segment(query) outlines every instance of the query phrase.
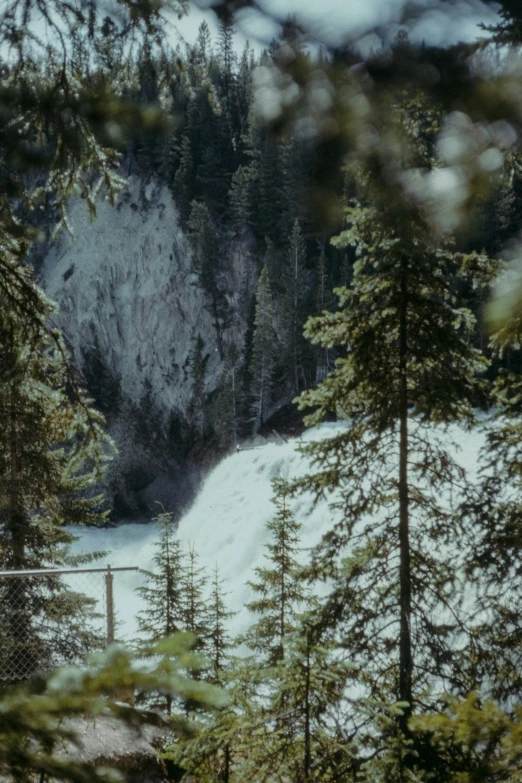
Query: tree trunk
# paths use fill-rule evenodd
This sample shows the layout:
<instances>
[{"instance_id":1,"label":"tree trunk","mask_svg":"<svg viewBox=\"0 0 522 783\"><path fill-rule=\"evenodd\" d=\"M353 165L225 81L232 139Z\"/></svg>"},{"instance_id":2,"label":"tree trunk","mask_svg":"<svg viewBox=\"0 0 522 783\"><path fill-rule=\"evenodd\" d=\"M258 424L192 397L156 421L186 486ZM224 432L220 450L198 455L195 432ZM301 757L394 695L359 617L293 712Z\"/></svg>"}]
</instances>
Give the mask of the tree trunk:
<instances>
[{"instance_id":1,"label":"tree trunk","mask_svg":"<svg viewBox=\"0 0 522 783\"><path fill-rule=\"evenodd\" d=\"M18 463L18 436L16 414L14 402L12 402L10 416L9 454L10 460L9 513L9 531L11 536L12 548L12 560L10 567L14 570L20 570L24 568L25 564L25 560L24 519L20 504L20 495Z\"/></svg>"},{"instance_id":2,"label":"tree trunk","mask_svg":"<svg viewBox=\"0 0 522 783\"><path fill-rule=\"evenodd\" d=\"M311 659L310 650L311 644L310 631L307 627L306 646L307 655L306 660L306 672L305 695L305 743L304 766L304 781L307 783L311 778L311 743L310 720L310 674Z\"/></svg>"},{"instance_id":3,"label":"tree trunk","mask_svg":"<svg viewBox=\"0 0 522 783\"><path fill-rule=\"evenodd\" d=\"M225 747L225 761L223 773L223 783L229 783L230 777L230 746L228 743Z\"/></svg>"},{"instance_id":4,"label":"tree trunk","mask_svg":"<svg viewBox=\"0 0 522 783\"><path fill-rule=\"evenodd\" d=\"M406 261L403 261L401 281L399 354L399 409L400 431L399 498L399 536L400 558L400 613L399 700L409 704L399 722L401 730L406 734L408 721L412 707L412 657L411 634L411 573L409 527L408 449L408 401L407 378L407 352L408 348L407 319L408 298L407 293L407 272Z\"/></svg>"}]
</instances>

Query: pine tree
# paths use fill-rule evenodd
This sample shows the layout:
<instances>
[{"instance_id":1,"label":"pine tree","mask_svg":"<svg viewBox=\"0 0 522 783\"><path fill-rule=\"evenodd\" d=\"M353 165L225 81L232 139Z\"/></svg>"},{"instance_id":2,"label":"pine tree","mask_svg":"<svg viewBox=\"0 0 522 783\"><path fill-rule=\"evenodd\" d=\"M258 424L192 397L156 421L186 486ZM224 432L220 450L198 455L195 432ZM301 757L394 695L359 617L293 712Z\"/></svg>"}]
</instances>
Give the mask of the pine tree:
<instances>
[{"instance_id":1,"label":"pine tree","mask_svg":"<svg viewBox=\"0 0 522 783\"><path fill-rule=\"evenodd\" d=\"M159 534L155 547L154 561L155 571L145 571L148 585L138 588L137 592L145 602L146 608L137 615L138 630L141 637L139 644L141 651L151 653L160 641L183 629L184 616L182 610L182 586L184 563L180 540L175 539L175 526L172 513L164 511L153 520L157 525ZM172 710L172 697L167 693L159 704L165 706L169 715Z\"/></svg>"},{"instance_id":2,"label":"pine tree","mask_svg":"<svg viewBox=\"0 0 522 783\"><path fill-rule=\"evenodd\" d=\"M204 568L198 565L198 556L193 546L189 545L186 554L181 585L182 599L180 608L183 628L185 631L195 635L196 639L195 650L205 649L209 630L209 607L205 592L208 579Z\"/></svg>"},{"instance_id":3,"label":"pine tree","mask_svg":"<svg viewBox=\"0 0 522 783\"><path fill-rule=\"evenodd\" d=\"M298 617L294 631L288 635L284 660L280 661L271 677L273 688L269 711L273 715L275 730L269 736L258 763L261 768L265 767L267 775L277 767L280 777L305 783L317 780L325 783L352 778L355 752L339 729L342 725L347 703L347 689L351 676L351 664L342 658L336 640L317 627L312 612Z\"/></svg>"},{"instance_id":4,"label":"pine tree","mask_svg":"<svg viewBox=\"0 0 522 783\"><path fill-rule=\"evenodd\" d=\"M252 214L251 197L250 191L251 189L252 171L250 166L242 165L234 172L229 193L230 209L230 213L232 225L240 232L249 226Z\"/></svg>"},{"instance_id":5,"label":"pine tree","mask_svg":"<svg viewBox=\"0 0 522 783\"><path fill-rule=\"evenodd\" d=\"M191 145L188 135L184 134L181 140L179 151L179 161L172 185L173 193L183 223L187 222L190 212L190 206L194 191L194 169Z\"/></svg>"},{"instance_id":6,"label":"pine tree","mask_svg":"<svg viewBox=\"0 0 522 783\"><path fill-rule=\"evenodd\" d=\"M212 42L210 30L207 22L205 20L199 25L195 48L198 61L204 65L208 64L212 54Z\"/></svg>"},{"instance_id":7,"label":"pine tree","mask_svg":"<svg viewBox=\"0 0 522 783\"><path fill-rule=\"evenodd\" d=\"M191 422L201 437L205 437L207 426L207 411L205 389L205 383L206 367L208 360L208 354L204 355L204 351L205 345L199 332L195 345L189 356L188 362L192 381L192 387L190 404L189 409L189 416Z\"/></svg>"},{"instance_id":8,"label":"pine tree","mask_svg":"<svg viewBox=\"0 0 522 783\"><path fill-rule=\"evenodd\" d=\"M293 389L297 393L306 383L305 365L305 357L307 350L307 344L303 336L303 326L306 316L305 306L306 286L305 268L306 260L306 250L304 240L299 223L295 220L290 237L283 271L282 282L284 289L282 305L286 348L285 364L289 370L289 379Z\"/></svg>"},{"instance_id":9,"label":"pine tree","mask_svg":"<svg viewBox=\"0 0 522 783\"><path fill-rule=\"evenodd\" d=\"M279 151L275 141L270 138L265 138L261 148L258 152L256 186L254 193L254 201L256 208L255 227L260 238L269 237L277 247L282 243L281 216L283 209L283 198L279 187L281 167Z\"/></svg>"},{"instance_id":10,"label":"pine tree","mask_svg":"<svg viewBox=\"0 0 522 783\"><path fill-rule=\"evenodd\" d=\"M101 481L111 446L103 431L103 417L90 407L90 402L67 368L68 355L62 338L43 324L35 328L24 324L4 295L0 321L0 421L5 437L0 453L0 570L55 568L87 562L93 557L77 558L68 553L75 536L63 526L99 523L107 517L101 506L102 497L93 491ZM20 672L17 661L23 661L27 675L62 661L76 660L99 642L92 630L93 601L72 591L57 576L44 579L2 580L0 584L4 622L0 657L4 671ZM50 304L35 287L33 295L43 320L54 311Z\"/></svg>"},{"instance_id":11,"label":"pine tree","mask_svg":"<svg viewBox=\"0 0 522 783\"><path fill-rule=\"evenodd\" d=\"M520 526L522 478L521 421L522 375L517 369L500 368L492 389L496 413L486 430L486 440L480 456L481 478L477 484L470 486L463 508L463 515L473 527L474 535L467 565L467 576L476 592L478 605L473 630L475 656L471 662L470 687L498 700L505 706L522 697L522 686L520 644L522 637L520 586ZM515 311L510 318L503 313L499 321L492 320L491 326L495 327L490 342L494 358L500 361L509 350L519 351L522 322L520 311ZM498 304L491 313L498 314Z\"/></svg>"},{"instance_id":12,"label":"pine tree","mask_svg":"<svg viewBox=\"0 0 522 783\"><path fill-rule=\"evenodd\" d=\"M207 307L212 316L214 324L218 351L222 360L224 355L223 338L223 332L228 328L230 320L230 312L226 296L218 281L219 275L220 257L219 238L213 221L207 207L193 200L189 220L189 234L193 250L193 265L199 276L200 283L207 297Z\"/></svg>"},{"instance_id":13,"label":"pine tree","mask_svg":"<svg viewBox=\"0 0 522 783\"><path fill-rule=\"evenodd\" d=\"M111 734L131 728L136 732L143 726L158 726L159 716L154 712L128 706L124 708L107 695L129 688L145 691L162 690L174 699L191 698L202 708L210 709L223 703L223 693L218 688L190 680L183 673L183 668L193 659L188 638L178 635L158 648L156 657L146 668L126 650L113 648L104 655L100 655L87 667L77 668L73 677L69 667L39 677L20 687L2 692L0 696L0 774L4 780L29 780L50 778L75 783L107 783L107 767L93 764L91 758L85 761L78 757L77 746L85 741L84 726L92 723L100 733L109 725ZM185 737L192 729L179 715L170 719L169 724L179 737Z\"/></svg>"},{"instance_id":14,"label":"pine tree","mask_svg":"<svg viewBox=\"0 0 522 783\"><path fill-rule=\"evenodd\" d=\"M306 163L302 141L292 135L281 143L281 169L282 212L280 220L282 235L286 236L291 233L296 220L302 225L306 217L305 189L306 177Z\"/></svg>"},{"instance_id":15,"label":"pine tree","mask_svg":"<svg viewBox=\"0 0 522 783\"><path fill-rule=\"evenodd\" d=\"M330 291L328 285L328 276L324 242L321 247L321 251L317 263L317 269L316 276L317 280L316 299L316 312L322 315L330 304ZM329 345L324 347L318 346L316 356L316 383L324 381L333 367L331 364Z\"/></svg>"},{"instance_id":16,"label":"pine tree","mask_svg":"<svg viewBox=\"0 0 522 783\"><path fill-rule=\"evenodd\" d=\"M225 99L229 100L233 82L233 71L235 56L233 41L234 30L231 24L226 21L222 21L219 26L218 37L218 54L222 67L223 90Z\"/></svg>"},{"instance_id":17,"label":"pine tree","mask_svg":"<svg viewBox=\"0 0 522 783\"><path fill-rule=\"evenodd\" d=\"M175 525L172 513L164 511L152 520L157 524L158 534L153 560L155 571L144 571L147 577L147 586L138 588L137 592L146 604L146 609L137 615L138 629L142 637L141 644L150 647L157 643L162 639L178 631L183 630L183 617L181 608L182 598L183 556L180 541L175 538Z\"/></svg>"},{"instance_id":18,"label":"pine tree","mask_svg":"<svg viewBox=\"0 0 522 783\"><path fill-rule=\"evenodd\" d=\"M247 40L241 55L237 80L237 98L238 110L241 124L240 129L242 135L246 132L252 96L252 73L255 66L253 62L254 55L253 50Z\"/></svg>"},{"instance_id":19,"label":"pine tree","mask_svg":"<svg viewBox=\"0 0 522 783\"><path fill-rule=\"evenodd\" d=\"M220 380L216 401L213 408L214 428L221 442L227 446L231 444L235 447L238 445L242 403L240 384L241 355L235 344L231 343L226 350L223 370Z\"/></svg>"},{"instance_id":20,"label":"pine tree","mask_svg":"<svg viewBox=\"0 0 522 783\"><path fill-rule=\"evenodd\" d=\"M251 374L251 390L253 401L251 407L251 413L255 431L266 420L271 399L271 388L274 363L274 340L272 324L272 298L267 268L265 264L259 279L256 294L256 304L252 351Z\"/></svg>"},{"instance_id":21,"label":"pine tree","mask_svg":"<svg viewBox=\"0 0 522 783\"><path fill-rule=\"evenodd\" d=\"M305 334L317 344L342 347L348 355L337 360L334 372L315 390L302 394L300 408L317 408L306 422L316 424L331 411L349 423L343 433L307 448L319 471L298 484L321 495L329 488L339 494L334 506L343 511L340 519L315 552L315 574L334 575L335 586L326 607L327 615L339 622L346 645L372 690L383 701L407 704L398 722L403 735L421 692L441 681L448 687L464 687L454 661L453 636L458 615L456 593L463 546L456 507L440 498L443 493L462 491L466 476L451 455L441 433L449 422L472 423L472 404L478 399L480 384L477 378L486 362L468 341L475 322L471 314L456 305L455 286L463 258L453 253L449 240L435 239L418 210L401 223L396 209L380 200L376 192L363 192L371 207L354 201L347 211L348 229L342 233L336 245L355 247L358 255L351 287L337 289L341 310L308 320ZM446 555L449 547L454 554L451 563ZM338 555L348 552L341 562Z\"/></svg>"},{"instance_id":22,"label":"pine tree","mask_svg":"<svg viewBox=\"0 0 522 783\"><path fill-rule=\"evenodd\" d=\"M223 683L225 673L229 666L228 658L232 643L227 627L227 623L236 613L227 610L224 599L223 586L223 581L220 577L217 562L216 564L211 587L211 593L208 604L208 612L209 616L208 623L209 628L206 643L207 655L211 663L211 671L207 681L217 684Z\"/></svg>"},{"instance_id":23,"label":"pine tree","mask_svg":"<svg viewBox=\"0 0 522 783\"><path fill-rule=\"evenodd\" d=\"M245 638L248 645L257 653L261 654L264 665L269 666L285 658L286 637L295 630L298 607L305 601L303 584L299 577L299 564L296 556L299 551L299 532L302 525L296 521L288 505L289 495L287 482L276 479L273 484L276 513L266 526L271 535L271 541L266 545L268 566L255 568L256 581L247 583L257 597L247 604L247 608L255 614L260 615L260 619L250 628Z\"/></svg>"}]
</instances>

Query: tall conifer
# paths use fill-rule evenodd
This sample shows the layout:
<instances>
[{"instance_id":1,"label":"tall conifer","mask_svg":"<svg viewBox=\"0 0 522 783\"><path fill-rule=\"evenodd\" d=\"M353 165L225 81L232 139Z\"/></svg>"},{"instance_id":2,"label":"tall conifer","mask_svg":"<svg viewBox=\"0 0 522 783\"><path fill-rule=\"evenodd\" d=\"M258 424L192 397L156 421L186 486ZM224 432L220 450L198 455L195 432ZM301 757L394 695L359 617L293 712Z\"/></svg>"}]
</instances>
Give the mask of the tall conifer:
<instances>
[{"instance_id":1,"label":"tall conifer","mask_svg":"<svg viewBox=\"0 0 522 783\"><path fill-rule=\"evenodd\" d=\"M182 609L183 554L180 541L175 538L175 526L172 513L164 511L155 518L159 532L153 559L154 571L145 571L147 578L147 584L136 591L146 603L146 608L137 615L138 629L140 636L139 644L142 650L150 651L162 640L183 629L184 616ZM160 702L170 715L172 707L172 698L168 693Z\"/></svg>"},{"instance_id":2,"label":"tall conifer","mask_svg":"<svg viewBox=\"0 0 522 783\"><path fill-rule=\"evenodd\" d=\"M296 218L289 238L282 278L284 289L282 300L283 317L285 328L285 341L287 350L286 363L291 370L289 379L296 394L304 386L305 374L305 357L308 347L303 335L303 325L306 318L306 249L303 235L299 223Z\"/></svg>"},{"instance_id":3,"label":"tall conifer","mask_svg":"<svg viewBox=\"0 0 522 783\"><path fill-rule=\"evenodd\" d=\"M104 467L111 450L110 442L103 434L103 417L90 407L90 402L67 367L68 355L60 334L46 327L44 322L53 312L52 304L33 286L35 321L40 315L42 324L25 325L4 295L0 315L0 422L4 436L0 454L0 570L55 568L79 564L93 558L69 555L69 547L76 537L64 526L101 523L107 517L101 506L101 497L93 491L103 476ZM93 601L69 589L57 576L44 579L0 580L4 618L0 657L0 667L6 672L23 675L84 655L97 640L89 628Z\"/></svg>"},{"instance_id":4,"label":"tall conifer","mask_svg":"<svg viewBox=\"0 0 522 783\"><path fill-rule=\"evenodd\" d=\"M193 252L193 265L199 276L200 283L207 298L207 308L212 316L215 329L217 346L221 360L224 356L223 333L229 325L230 315L227 299L219 283L220 251L218 234L213 220L206 205L192 201L189 220L189 231Z\"/></svg>"},{"instance_id":5,"label":"tall conifer","mask_svg":"<svg viewBox=\"0 0 522 783\"><path fill-rule=\"evenodd\" d=\"M249 610L259 616L259 620L251 626L245 640L251 648L262 655L265 665L271 665L283 659L285 655L285 644L287 636L295 630L297 612L304 599L303 585L299 578L299 565L298 560L300 523L296 521L289 505L289 493L287 484L283 479L273 483L276 511L275 516L265 525L272 536L266 547L266 558L269 564L255 568L256 580L248 584L256 595L255 599L246 605Z\"/></svg>"},{"instance_id":6,"label":"tall conifer","mask_svg":"<svg viewBox=\"0 0 522 783\"><path fill-rule=\"evenodd\" d=\"M138 627L142 639L141 643L151 647L162 639L178 631L183 630L182 593L183 565L183 554L180 541L175 537L175 526L172 513L164 511L153 520L157 525L159 535L155 546L156 550L153 559L155 571L145 571L147 578L147 585L139 588L137 592L146 603L146 608L137 615Z\"/></svg>"},{"instance_id":7,"label":"tall conifer","mask_svg":"<svg viewBox=\"0 0 522 783\"><path fill-rule=\"evenodd\" d=\"M251 415L255 430L266 420L271 400L271 390L274 362L274 336L272 324L272 296L267 268L265 264L259 279L256 293L255 316L252 350L251 373L251 390L252 396Z\"/></svg>"},{"instance_id":8,"label":"tall conifer","mask_svg":"<svg viewBox=\"0 0 522 783\"><path fill-rule=\"evenodd\" d=\"M334 574L335 586L327 605L328 616L340 624L345 643L367 679L373 696L406 704L398 724L406 735L408 718L425 688L444 683L443 687L459 687L458 670L452 666L456 629L459 556L464 550L456 509L451 506L451 492L461 490L466 476L449 452L444 426L452 422L471 423L480 385L477 378L486 363L468 340L475 322L470 312L458 307L454 290L462 259L452 252L450 241L434 237L419 211L411 210L405 223L393 206L378 200L378 194L366 190L365 199L375 198L372 207L355 200L347 210L348 227L335 242L338 246L352 245L358 253L351 287L337 289L341 310L308 320L305 333L317 344L342 347L347 356L336 361L336 368L318 388L301 396L300 407L317 409L306 421L317 424L331 411L348 422L345 432L306 448L318 470L299 484L322 495L328 487L339 494L334 506L341 510L341 520L325 537L315 553L316 574Z\"/></svg>"}]
</instances>

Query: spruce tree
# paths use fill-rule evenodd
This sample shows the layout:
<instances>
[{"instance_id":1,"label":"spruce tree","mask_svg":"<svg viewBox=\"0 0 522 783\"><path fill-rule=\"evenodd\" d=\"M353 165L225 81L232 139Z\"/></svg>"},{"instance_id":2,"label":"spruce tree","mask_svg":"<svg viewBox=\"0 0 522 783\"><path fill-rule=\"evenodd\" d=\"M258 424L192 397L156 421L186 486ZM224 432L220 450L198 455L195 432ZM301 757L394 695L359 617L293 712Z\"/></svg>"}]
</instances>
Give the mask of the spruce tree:
<instances>
[{"instance_id":1,"label":"spruce tree","mask_svg":"<svg viewBox=\"0 0 522 783\"><path fill-rule=\"evenodd\" d=\"M211 663L211 670L208 681L218 684L223 682L225 673L229 666L228 658L232 647L232 641L227 629L227 622L236 614L226 609L225 594L223 590L223 581L220 577L217 563L216 563L211 586L211 592L208 603L208 624L209 628L206 642L207 656Z\"/></svg>"},{"instance_id":2,"label":"spruce tree","mask_svg":"<svg viewBox=\"0 0 522 783\"><path fill-rule=\"evenodd\" d=\"M233 41L234 30L231 24L226 21L222 21L219 26L218 37L218 54L222 69L223 90L225 99L229 100L233 81L233 68L235 59L235 55Z\"/></svg>"},{"instance_id":3,"label":"spruce tree","mask_svg":"<svg viewBox=\"0 0 522 783\"><path fill-rule=\"evenodd\" d=\"M324 242L321 247L321 251L317 263L316 278L317 282L316 293L316 313L320 315L331 305L331 290L328 285L327 263ZM333 367L331 359L331 352L329 346L318 346L316 350L316 368L315 370L317 383L324 380Z\"/></svg>"},{"instance_id":4,"label":"spruce tree","mask_svg":"<svg viewBox=\"0 0 522 783\"><path fill-rule=\"evenodd\" d=\"M206 368L208 360L208 354L204 354L205 343L199 332L195 345L188 358L188 362L192 383L191 398L189 408L189 418L201 438L205 436L207 427L207 411L205 389L205 382Z\"/></svg>"},{"instance_id":5,"label":"spruce tree","mask_svg":"<svg viewBox=\"0 0 522 783\"><path fill-rule=\"evenodd\" d=\"M281 777L305 783L317 780L326 783L352 778L355 748L351 747L341 729L347 707L347 687L350 683L352 668L339 652L337 642L328 631L320 630L312 612L298 616L294 631L288 635L285 657L271 674L272 691L269 712L273 717L274 731L269 734L265 747L258 755L258 765L269 775L276 767Z\"/></svg>"},{"instance_id":6,"label":"spruce tree","mask_svg":"<svg viewBox=\"0 0 522 783\"><path fill-rule=\"evenodd\" d=\"M295 219L289 240L282 277L282 284L284 288L282 304L286 349L285 361L292 389L297 393L305 384L306 375L305 371L307 344L303 336L303 325L306 318L306 268L306 252L305 243L299 223Z\"/></svg>"},{"instance_id":7,"label":"spruce tree","mask_svg":"<svg viewBox=\"0 0 522 783\"><path fill-rule=\"evenodd\" d=\"M179 160L172 186L173 193L181 218L183 226L188 219L190 212L190 206L194 191L194 167L192 154L191 143L188 135L184 134L181 139L178 155Z\"/></svg>"},{"instance_id":8,"label":"spruce tree","mask_svg":"<svg viewBox=\"0 0 522 783\"><path fill-rule=\"evenodd\" d=\"M155 546L156 550L153 559L155 571L145 571L148 585L138 588L137 592L145 603L147 607L137 615L138 630L140 635L139 646L143 653L154 654L156 645L164 639L179 631L184 630L183 625L184 618L182 608L183 554L180 541L175 538L175 526L172 513L164 511L153 520L157 525L159 535ZM172 697L167 693L159 702L170 715L172 708Z\"/></svg>"},{"instance_id":9,"label":"spruce tree","mask_svg":"<svg viewBox=\"0 0 522 783\"><path fill-rule=\"evenodd\" d=\"M242 165L234 172L229 193L230 209L231 222L235 229L241 232L249 226L253 212L251 202L251 182L253 174L250 166Z\"/></svg>"},{"instance_id":10,"label":"spruce tree","mask_svg":"<svg viewBox=\"0 0 522 783\"><path fill-rule=\"evenodd\" d=\"M451 493L462 491L466 476L449 451L445 426L452 422L473 423L472 404L478 399L480 384L477 378L486 362L468 340L475 323L471 313L457 306L455 281L461 271L462 257L453 253L449 239L434 237L420 210L409 210L407 218L373 191L360 188L359 193L371 207L354 200L346 212L348 226L335 243L356 248L357 257L351 287L337 289L341 310L308 320L305 333L316 344L341 347L347 354L337 360L335 370L315 390L304 393L299 400L301 409L316 408L306 422L315 425L332 412L348 422L344 432L305 448L318 470L298 484L320 495L335 489L340 519L315 550L313 573L333 576L335 585L324 611L340 627L343 641L363 675L372 696L387 702L399 701L405 705L398 722L403 734L407 734L408 719L423 691L438 684L448 688L465 687L453 662L458 611L458 580L465 548L456 508L452 506ZM370 183L360 172L359 184Z\"/></svg>"},{"instance_id":11,"label":"spruce tree","mask_svg":"<svg viewBox=\"0 0 522 783\"><path fill-rule=\"evenodd\" d=\"M200 283L207 298L207 308L212 316L214 324L218 351L222 360L224 355L223 332L229 327L230 315L229 308L226 296L219 283L220 256L219 237L208 208L203 204L192 201L189 222L189 231L193 252L193 265L199 276Z\"/></svg>"},{"instance_id":12,"label":"spruce tree","mask_svg":"<svg viewBox=\"0 0 522 783\"><path fill-rule=\"evenodd\" d=\"M480 456L481 475L479 481L470 487L462 509L463 515L473 527L474 535L467 565L467 576L476 592L478 604L473 625L474 656L471 661L470 688L497 699L505 706L522 697L521 657L520 648L522 637L520 531L522 476L522 436L521 413L522 374L515 368L501 367L493 386L493 398L496 410L485 431L486 437ZM504 311L501 318L490 323L494 328L490 343L494 359L501 360L508 351L519 352L522 321L521 313L517 311L509 318ZM498 301L492 312L498 314Z\"/></svg>"},{"instance_id":13,"label":"spruce tree","mask_svg":"<svg viewBox=\"0 0 522 783\"><path fill-rule=\"evenodd\" d=\"M185 560L181 584L181 593L182 597L180 611L184 631L195 635L196 639L195 646L196 650L206 649L209 630L209 606L205 589L208 582L208 577L204 568L198 565L198 556L193 546L189 544L188 548L185 554Z\"/></svg>"},{"instance_id":14,"label":"spruce tree","mask_svg":"<svg viewBox=\"0 0 522 783\"><path fill-rule=\"evenodd\" d=\"M285 658L286 637L295 630L297 611L305 599L305 593L302 582L299 578L299 565L298 560L300 523L296 521L289 505L289 495L288 484L283 480L274 480L273 485L276 513L266 526L271 535L270 541L266 546L266 558L269 564L255 568L256 581L247 583L257 597L246 606L253 613L259 616L259 620L250 627L245 639L248 645L261 656L261 660L267 667Z\"/></svg>"},{"instance_id":15,"label":"spruce tree","mask_svg":"<svg viewBox=\"0 0 522 783\"><path fill-rule=\"evenodd\" d=\"M254 201L256 205L255 226L260 238L269 237L276 246L280 245L283 237L281 226L281 216L283 209L283 198L279 185L281 181L280 175L281 165L279 150L275 140L265 137L257 154L257 181L254 193Z\"/></svg>"},{"instance_id":16,"label":"spruce tree","mask_svg":"<svg viewBox=\"0 0 522 783\"><path fill-rule=\"evenodd\" d=\"M56 568L88 562L92 557L73 557L68 550L76 537L63 526L100 523L106 519L107 512L102 510L102 497L93 490L100 485L111 446L103 431L103 418L91 407L90 402L67 366L68 356L64 343L58 332L47 328L44 322L38 327L27 326L13 309L8 298L4 296L0 324L0 422L5 435L0 453L0 570ZM93 601L71 590L58 577L0 580L4 622L0 657L4 671L26 675L61 662L76 660L99 642L92 630ZM34 287L33 295L43 321L53 313L53 307Z\"/></svg>"},{"instance_id":17,"label":"spruce tree","mask_svg":"<svg viewBox=\"0 0 522 783\"><path fill-rule=\"evenodd\" d=\"M242 403L242 397L240 385L241 355L235 344L231 343L226 350L223 370L220 379L216 401L213 407L214 428L222 444L237 446L239 439L239 431Z\"/></svg>"},{"instance_id":18,"label":"spruce tree","mask_svg":"<svg viewBox=\"0 0 522 783\"><path fill-rule=\"evenodd\" d=\"M241 125L240 129L243 136L247 129L250 106L252 98L252 73L255 66L253 50L247 40L240 58L239 69L237 79L237 101L240 121Z\"/></svg>"},{"instance_id":19,"label":"spruce tree","mask_svg":"<svg viewBox=\"0 0 522 783\"><path fill-rule=\"evenodd\" d=\"M198 61L205 65L207 64L211 57L212 53L212 42L210 30L207 22L203 21L199 26L196 41L196 53Z\"/></svg>"},{"instance_id":20,"label":"spruce tree","mask_svg":"<svg viewBox=\"0 0 522 783\"><path fill-rule=\"evenodd\" d=\"M256 293L255 316L252 349L251 372L251 391L252 397L251 416L256 431L266 420L271 400L271 389L274 364L274 337L272 323L272 298L267 268L265 264L259 279Z\"/></svg>"},{"instance_id":21,"label":"spruce tree","mask_svg":"<svg viewBox=\"0 0 522 783\"><path fill-rule=\"evenodd\" d=\"M151 647L167 636L184 629L182 605L183 554L180 541L175 537L176 528L172 513L164 511L152 520L157 524L158 534L153 561L155 570L142 572L147 576L147 585L136 590L147 606L137 615L138 629L141 636L140 644Z\"/></svg>"}]
</instances>

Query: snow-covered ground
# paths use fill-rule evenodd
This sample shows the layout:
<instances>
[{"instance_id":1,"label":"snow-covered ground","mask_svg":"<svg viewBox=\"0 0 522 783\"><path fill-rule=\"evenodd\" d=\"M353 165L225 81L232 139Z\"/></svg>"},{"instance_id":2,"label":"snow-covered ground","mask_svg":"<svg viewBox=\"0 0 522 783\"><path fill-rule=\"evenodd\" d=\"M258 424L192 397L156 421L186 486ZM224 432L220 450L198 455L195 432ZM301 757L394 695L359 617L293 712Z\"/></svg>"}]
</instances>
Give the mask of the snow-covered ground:
<instances>
[{"instance_id":1,"label":"snow-covered ground","mask_svg":"<svg viewBox=\"0 0 522 783\"><path fill-rule=\"evenodd\" d=\"M248 612L242 607L252 596L246 583L252 578L254 568L262 563L268 536L265 525L274 513L271 482L276 478L298 478L310 470L309 461L296 450L299 444L333 436L342 430L343 424L324 424L307 432L300 438L284 443L280 441L266 441L263 445L236 453L222 460L208 476L191 508L180 521L179 538L193 545L210 574L217 562L223 580L229 608L238 612L233 621L231 631L244 631L248 622ZM73 549L78 552L106 550L110 553L105 560L113 566L138 566L145 569L151 568L156 532L154 525L125 524L113 529L75 529L79 539ZM313 546L335 521L334 514L324 501L314 505L310 496L303 495L292 500L291 505L296 517L302 523L302 545L305 550ZM143 583L143 574L123 572L115 575L115 599L117 614L121 624L121 634L132 640L136 632L135 614L144 607L134 589ZM447 437L458 445L456 458L470 473L474 472L479 451L485 440L480 426L470 432L457 427L451 427Z\"/></svg>"}]
</instances>

